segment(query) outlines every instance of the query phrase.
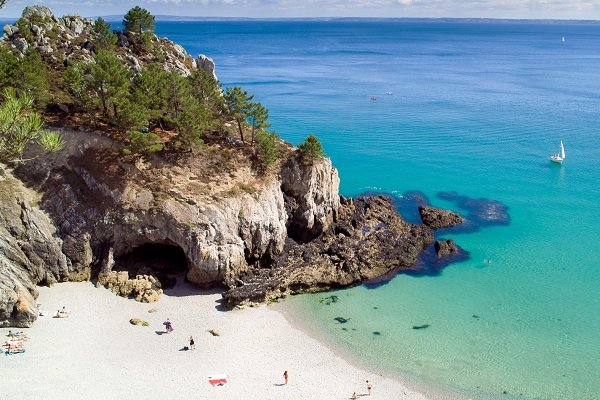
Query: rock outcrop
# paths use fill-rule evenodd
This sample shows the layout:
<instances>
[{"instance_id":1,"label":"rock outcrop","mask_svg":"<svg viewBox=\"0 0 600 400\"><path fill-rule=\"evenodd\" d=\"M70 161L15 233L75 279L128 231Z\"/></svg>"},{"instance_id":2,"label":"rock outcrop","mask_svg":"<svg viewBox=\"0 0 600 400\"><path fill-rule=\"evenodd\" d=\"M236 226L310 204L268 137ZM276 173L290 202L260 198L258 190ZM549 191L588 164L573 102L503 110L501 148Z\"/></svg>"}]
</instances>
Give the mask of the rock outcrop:
<instances>
[{"instance_id":1,"label":"rock outcrop","mask_svg":"<svg viewBox=\"0 0 600 400\"><path fill-rule=\"evenodd\" d=\"M249 271L240 275L231 289L223 295L225 301L230 307L270 301L292 293L314 291L347 286L379 277L394 269L411 266L416 260L418 254L434 241L431 229L423 225L415 225L408 223L401 218L388 198L381 196L360 198L353 200L345 199L344 204L340 206L338 217L329 232L310 242L303 244L289 242L285 252L277 259L272 268Z\"/></svg>"},{"instance_id":2,"label":"rock outcrop","mask_svg":"<svg viewBox=\"0 0 600 400\"><path fill-rule=\"evenodd\" d=\"M339 192L339 177L337 171L332 165L331 160L327 159L320 163L309 166L304 165L298 157L291 157L281 170L281 188L284 194L288 218L288 230L290 237L303 242L309 241L327 231L331 226L336 217L340 205Z\"/></svg>"},{"instance_id":3,"label":"rock outcrop","mask_svg":"<svg viewBox=\"0 0 600 400\"><path fill-rule=\"evenodd\" d=\"M454 240L450 239L445 240L436 240L434 244L434 248L437 257L446 257L453 254L458 254L459 250L458 246L455 244Z\"/></svg>"},{"instance_id":4,"label":"rock outcrop","mask_svg":"<svg viewBox=\"0 0 600 400\"><path fill-rule=\"evenodd\" d=\"M51 219L36 206L38 195L5 171L0 179L0 326L29 327L37 317L36 299L38 294L35 285L40 283L47 284L69 278L72 268L62 251L62 241L57 235L56 230Z\"/></svg>"},{"instance_id":5,"label":"rock outcrop","mask_svg":"<svg viewBox=\"0 0 600 400\"><path fill-rule=\"evenodd\" d=\"M443 228L451 227L462 223L463 221L462 217L458 214L449 210L445 210L424 205L419 205L418 210L420 215L423 223L424 224L435 230Z\"/></svg>"},{"instance_id":6,"label":"rock outcrop","mask_svg":"<svg viewBox=\"0 0 600 400\"><path fill-rule=\"evenodd\" d=\"M39 204L53 219L25 204L3 207L3 218L14 221L14 208L22 210L17 220L27 233L0 234L0 238L21 238L21 242L9 244L8 248L22 255L10 279L3 279L4 308L31 303L27 295L35 296L34 284L98 276L99 283L122 295L149 302L156 300L161 292L160 287L143 275L130 280L126 271L117 272L113 269L120 259L143 245L175 246L185 255L188 280L204 287L224 285L228 289L224 294L225 303L232 307L269 301L289 294L351 285L382 276L394 269L411 267L420 252L434 241L430 226L411 224L402 219L388 198L377 196L348 199L339 196L339 176L328 159L309 165L302 164L292 151L278 173L259 178L248 159L238 158L235 172L202 175L202 171L218 166L205 164L209 157L194 157L176 165L159 159L145 160L123 157L116 142L91 132L63 131L67 147L59 153L44 156L16 170L17 176L42 193ZM27 313L11 316L10 321L31 320ZM35 213L35 221L44 221L43 229L31 230L41 222L32 223L31 213ZM434 215L450 215L453 222L452 214L437 210ZM433 227L441 225L437 216Z\"/></svg>"},{"instance_id":7,"label":"rock outcrop","mask_svg":"<svg viewBox=\"0 0 600 400\"><path fill-rule=\"evenodd\" d=\"M45 60L55 68L63 68L68 62L79 61L88 62L92 60L95 36L94 29L94 20L77 16L56 17L48 7L35 5L27 7L23 10L21 29L16 25L5 25L3 29L4 35L1 40L17 51L21 55L26 53L29 48L37 49ZM153 50L149 51L138 45L139 39L117 31L117 42L119 57L132 71L137 72L144 66L151 63L156 63L161 65L167 70L176 72L183 76L189 76L193 70L200 68L204 70L216 80L215 65L212 59L201 54L195 59L180 46L165 38L160 38L153 34L150 39Z\"/></svg>"},{"instance_id":8,"label":"rock outcrop","mask_svg":"<svg viewBox=\"0 0 600 400\"><path fill-rule=\"evenodd\" d=\"M146 275L139 275L131 280L127 271L112 271L107 273L103 273L98 276L97 286L103 286L114 293L124 297L130 297L140 302L151 303L157 301L162 293L161 284L155 277Z\"/></svg>"}]
</instances>

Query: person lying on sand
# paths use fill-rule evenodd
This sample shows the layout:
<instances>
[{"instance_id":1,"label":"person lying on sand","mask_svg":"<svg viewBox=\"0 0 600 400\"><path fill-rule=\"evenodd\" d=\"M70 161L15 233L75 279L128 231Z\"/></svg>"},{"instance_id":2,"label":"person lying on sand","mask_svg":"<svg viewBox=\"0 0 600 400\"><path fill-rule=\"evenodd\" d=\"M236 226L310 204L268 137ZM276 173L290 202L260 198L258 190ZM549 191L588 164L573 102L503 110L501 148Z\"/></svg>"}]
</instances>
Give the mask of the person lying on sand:
<instances>
[{"instance_id":1,"label":"person lying on sand","mask_svg":"<svg viewBox=\"0 0 600 400\"><path fill-rule=\"evenodd\" d=\"M69 317L69 313L65 311L61 310L57 310L55 317L56 318L65 318Z\"/></svg>"},{"instance_id":2,"label":"person lying on sand","mask_svg":"<svg viewBox=\"0 0 600 400\"><path fill-rule=\"evenodd\" d=\"M22 331L13 332L9 330L8 334L7 336L11 338L20 339L24 340L28 339L27 335Z\"/></svg>"}]
</instances>

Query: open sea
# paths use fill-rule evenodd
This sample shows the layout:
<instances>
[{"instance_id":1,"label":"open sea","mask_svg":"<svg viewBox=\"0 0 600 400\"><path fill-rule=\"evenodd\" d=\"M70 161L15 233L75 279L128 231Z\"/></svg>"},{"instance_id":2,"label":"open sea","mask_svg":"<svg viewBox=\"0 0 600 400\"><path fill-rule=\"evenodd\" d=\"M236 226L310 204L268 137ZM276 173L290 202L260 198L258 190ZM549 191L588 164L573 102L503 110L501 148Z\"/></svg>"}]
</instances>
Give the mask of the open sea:
<instances>
[{"instance_id":1,"label":"open sea","mask_svg":"<svg viewBox=\"0 0 600 400\"><path fill-rule=\"evenodd\" d=\"M424 257L422 273L400 274L387 282L322 294L298 296L288 303L314 323L321 334L353 358L403 377L419 387L435 388L443 399L454 396L488 399L598 400L600 391L600 24L414 20L376 21L333 20L329 21L158 22L157 33L183 45L192 54L204 53L215 59L219 79L224 86L241 85L269 108L273 127L283 138L297 144L310 132L318 135L340 173L342 194L350 196L371 192L392 194L400 208L412 221L417 200L470 215L468 228L439 233L439 237L452 237L470 255L440 270ZM557 151L562 138L568 155L562 166L550 163L548 157Z\"/></svg>"}]
</instances>

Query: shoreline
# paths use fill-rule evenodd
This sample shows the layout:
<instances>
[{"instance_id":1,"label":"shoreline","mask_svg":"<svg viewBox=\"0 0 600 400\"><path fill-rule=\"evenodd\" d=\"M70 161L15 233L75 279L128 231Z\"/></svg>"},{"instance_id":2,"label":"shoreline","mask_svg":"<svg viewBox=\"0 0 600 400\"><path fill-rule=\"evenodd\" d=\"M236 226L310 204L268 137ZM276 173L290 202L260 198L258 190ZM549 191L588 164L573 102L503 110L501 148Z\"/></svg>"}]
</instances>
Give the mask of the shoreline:
<instances>
[{"instance_id":1,"label":"shoreline","mask_svg":"<svg viewBox=\"0 0 600 400\"><path fill-rule=\"evenodd\" d=\"M329 349L339 357L347 362L357 369L368 371L371 375L385 378L397 381L399 385L403 386L407 392L417 393L423 396L427 400L474 400L480 398L473 395L466 394L440 386L436 386L402 372L388 369L377 365L371 360L365 360L352 353L352 351L343 345L335 341L334 337L316 323L310 320L305 309L296 302L300 300L297 300L292 297L285 300L273 306L274 310L280 313L287 321L291 326L301 331L305 334Z\"/></svg>"},{"instance_id":2,"label":"shoreline","mask_svg":"<svg viewBox=\"0 0 600 400\"><path fill-rule=\"evenodd\" d=\"M151 399L174 395L186 398L229 399L243 394L245 399L349 399L353 392L366 395L366 379L373 383L372 399L432 400L432 398L416 392L396 379L356 364L310 334L307 329L298 329L279 308L266 306L224 312L220 302L221 297L218 291L199 292L191 285L180 283L157 302L149 304L119 297L104 288L97 288L90 282L56 284L51 288L41 287L38 301L49 315L38 319L32 327L24 330L29 337L23 354L2 356L5 368L3 390L8 398L16 396L33 399L74 398L121 398L127 393ZM208 382L208 375L227 374L229 381L224 387L212 387ZM72 312L69 318L51 318L62 305ZM164 335L162 323L167 317L173 322L174 332ZM129 319L136 317L149 321L148 327L130 325ZM190 335L194 336L197 350L181 351L187 343ZM283 386L283 370L289 370L290 383ZM221 336L211 336L209 329L216 329ZM0 331L4 339L9 329L3 327Z\"/></svg>"}]
</instances>

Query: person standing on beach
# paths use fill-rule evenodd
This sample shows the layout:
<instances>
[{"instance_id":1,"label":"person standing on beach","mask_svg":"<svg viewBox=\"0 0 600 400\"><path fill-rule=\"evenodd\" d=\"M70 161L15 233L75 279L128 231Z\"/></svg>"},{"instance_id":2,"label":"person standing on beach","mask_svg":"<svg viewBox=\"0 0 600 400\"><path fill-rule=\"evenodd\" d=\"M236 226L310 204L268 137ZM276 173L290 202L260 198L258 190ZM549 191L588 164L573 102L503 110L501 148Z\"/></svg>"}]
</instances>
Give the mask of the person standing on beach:
<instances>
[{"instance_id":1,"label":"person standing on beach","mask_svg":"<svg viewBox=\"0 0 600 400\"><path fill-rule=\"evenodd\" d=\"M169 333L173 331L172 325L169 319L167 317L167 320L163 323L164 327L165 325L166 333Z\"/></svg>"},{"instance_id":2,"label":"person standing on beach","mask_svg":"<svg viewBox=\"0 0 600 400\"><path fill-rule=\"evenodd\" d=\"M190 349L195 349L195 342L192 336L191 335L189 341Z\"/></svg>"},{"instance_id":3,"label":"person standing on beach","mask_svg":"<svg viewBox=\"0 0 600 400\"><path fill-rule=\"evenodd\" d=\"M286 386L288 383L288 371L286 371L288 370L284 371L283 375L285 383Z\"/></svg>"},{"instance_id":4,"label":"person standing on beach","mask_svg":"<svg viewBox=\"0 0 600 400\"><path fill-rule=\"evenodd\" d=\"M369 397L371 395L371 391L372 387L371 383L368 380L366 381L368 393Z\"/></svg>"}]
</instances>

